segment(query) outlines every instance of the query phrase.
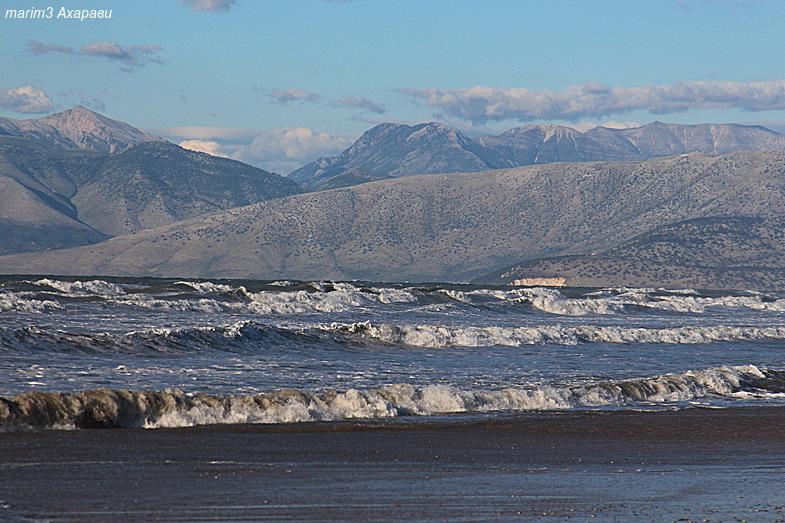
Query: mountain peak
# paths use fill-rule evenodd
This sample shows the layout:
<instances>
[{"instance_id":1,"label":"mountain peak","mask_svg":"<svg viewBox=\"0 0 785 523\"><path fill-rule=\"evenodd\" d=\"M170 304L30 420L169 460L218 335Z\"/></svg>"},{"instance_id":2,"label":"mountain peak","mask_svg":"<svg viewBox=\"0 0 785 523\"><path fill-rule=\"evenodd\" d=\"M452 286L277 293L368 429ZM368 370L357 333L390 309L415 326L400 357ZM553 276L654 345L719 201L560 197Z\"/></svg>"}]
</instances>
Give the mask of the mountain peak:
<instances>
[{"instance_id":1,"label":"mountain peak","mask_svg":"<svg viewBox=\"0 0 785 523\"><path fill-rule=\"evenodd\" d=\"M407 124L390 122L385 122L378 124L364 132L362 136L374 136L383 135L392 132L396 132L411 133L426 130L426 132L433 131L447 131L452 129L442 123L436 122L425 122L411 125Z\"/></svg>"},{"instance_id":2,"label":"mountain peak","mask_svg":"<svg viewBox=\"0 0 785 523\"><path fill-rule=\"evenodd\" d=\"M481 146L451 127L439 122L425 122L413 125L388 123L380 124L367 131L355 142L338 156L322 158L290 173L289 177L309 188L329 186L329 180L341 176L348 171L359 169L366 176L353 178L360 180L447 172L484 170L493 168L498 165L485 156L486 152ZM342 184L348 177L341 177Z\"/></svg>"},{"instance_id":3,"label":"mountain peak","mask_svg":"<svg viewBox=\"0 0 785 523\"><path fill-rule=\"evenodd\" d=\"M26 120L19 120L0 118L0 134L4 134L26 138L58 147L88 149L112 153L124 150L136 144L151 141L161 141L161 139L123 122L114 120L80 105L41 118Z\"/></svg>"},{"instance_id":4,"label":"mountain peak","mask_svg":"<svg viewBox=\"0 0 785 523\"><path fill-rule=\"evenodd\" d=\"M41 118L40 120L51 122L80 122L82 123L103 121L114 122L114 121L98 113L80 105L77 105L73 107Z\"/></svg>"},{"instance_id":5,"label":"mountain peak","mask_svg":"<svg viewBox=\"0 0 785 523\"><path fill-rule=\"evenodd\" d=\"M103 116L98 113L82 105L76 105L71 108L54 114L67 114L84 115Z\"/></svg>"},{"instance_id":6,"label":"mountain peak","mask_svg":"<svg viewBox=\"0 0 785 523\"><path fill-rule=\"evenodd\" d=\"M416 125L409 128L411 131L406 141L419 140L437 136L446 136L448 140L455 140L459 136L459 132L441 123L435 122L429 122Z\"/></svg>"},{"instance_id":7,"label":"mountain peak","mask_svg":"<svg viewBox=\"0 0 785 523\"><path fill-rule=\"evenodd\" d=\"M448 131L453 130L453 129L442 123L438 122L430 121L432 122L427 122L423 124L420 124L430 129L435 130L443 131L448 130Z\"/></svg>"}]
</instances>

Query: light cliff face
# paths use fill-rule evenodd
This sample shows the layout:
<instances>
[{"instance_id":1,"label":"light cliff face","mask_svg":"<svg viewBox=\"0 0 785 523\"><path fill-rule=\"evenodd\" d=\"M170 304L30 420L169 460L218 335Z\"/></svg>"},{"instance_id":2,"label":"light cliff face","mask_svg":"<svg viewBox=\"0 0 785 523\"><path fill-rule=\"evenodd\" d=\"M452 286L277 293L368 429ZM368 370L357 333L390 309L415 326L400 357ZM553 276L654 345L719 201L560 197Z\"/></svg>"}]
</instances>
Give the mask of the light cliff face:
<instances>
[{"instance_id":1,"label":"light cliff face","mask_svg":"<svg viewBox=\"0 0 785 523\"><path fill-rule=\"evenodd\" d=\"M516 286L525 286L548 287L562 287L566 285L566 278L562 277L538 277L534 278L522 278L516 279L511 282L511 285Z\"/></svg>"},{"instance_id":2,"label":"light cliff face","mask_svg":"<svg viewBox=\"0 0 785 523\"><path fill-rule=\"evenodd\" d=\"M725 124L681 125L656 123L633 129L614 129L599 127L583 132L565 126L551 125L533 125L511 129L497 136L483 136L472 139L453 129L437 123L415 125L381 124L363 134L357 141L338 156L322 158L293 172L289 176L305 187L312 190L330 186L330 179L341 178L340 186L352 182L351 177L343 176L348 172L363 172L364 177L354 177L356 183L363 183L369 180L432 173L469 172L557 162L608 161L640 161L652 158L695 152L714 155L737 151L764 151L785 150L785 136L762 127Z\"/></svg>"}]
</instances>

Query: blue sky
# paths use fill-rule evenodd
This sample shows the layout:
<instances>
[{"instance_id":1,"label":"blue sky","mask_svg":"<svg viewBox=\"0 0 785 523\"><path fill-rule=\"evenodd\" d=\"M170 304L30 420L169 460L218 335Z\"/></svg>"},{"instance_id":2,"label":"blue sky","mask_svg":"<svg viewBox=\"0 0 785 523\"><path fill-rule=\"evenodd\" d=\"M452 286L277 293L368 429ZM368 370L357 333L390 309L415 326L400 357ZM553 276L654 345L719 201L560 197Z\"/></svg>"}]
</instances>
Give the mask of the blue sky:
<instances>
[{"instance_id":1,"label":"blue sky","mask_svg":"<svg viewBox=\"0 0 785 523\"><path fill-rule=\"evenodd\" d=\"M194 147L240 158L282 172L342 147L380 121L415 122L438 119L472 134L497 131L536 121L566 123L580 128L599 123L628 125L658 120L684 123L713 122L766 122L774 126L785 119L785 56L781 35L785 34L785 2L758 0L539 1L507 0L233 0L81 1L76 5L0 0L0 115L18 118L32 117L80 104ZM87 9L112 9L112 20L5 20L4 10L48 6Z\"/></svg>"}]
</instances>

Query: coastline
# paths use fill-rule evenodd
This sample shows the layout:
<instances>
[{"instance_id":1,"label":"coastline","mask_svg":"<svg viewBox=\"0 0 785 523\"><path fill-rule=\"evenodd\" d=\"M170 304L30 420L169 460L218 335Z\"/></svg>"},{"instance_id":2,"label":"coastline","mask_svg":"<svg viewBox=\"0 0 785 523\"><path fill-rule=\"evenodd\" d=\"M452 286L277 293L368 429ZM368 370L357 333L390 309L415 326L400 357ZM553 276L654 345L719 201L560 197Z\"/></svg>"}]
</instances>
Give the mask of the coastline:
<instances>
[{"instance_id":1,"label":"coastline","mask_svg":"<svg viewBox=\"0 0 785 523\"><path fill-rule=\"evenodd\" d=\"M166 429L112 429L2 433L0 439L0 519L9 520L239 520L386 520L575 519L704 520L784 520L785 506L779 486L785 477L785 406L651 412L624 411L524 413L504 416L472 416L276 425L229 425Z\"/></svg>"}]
</instances>

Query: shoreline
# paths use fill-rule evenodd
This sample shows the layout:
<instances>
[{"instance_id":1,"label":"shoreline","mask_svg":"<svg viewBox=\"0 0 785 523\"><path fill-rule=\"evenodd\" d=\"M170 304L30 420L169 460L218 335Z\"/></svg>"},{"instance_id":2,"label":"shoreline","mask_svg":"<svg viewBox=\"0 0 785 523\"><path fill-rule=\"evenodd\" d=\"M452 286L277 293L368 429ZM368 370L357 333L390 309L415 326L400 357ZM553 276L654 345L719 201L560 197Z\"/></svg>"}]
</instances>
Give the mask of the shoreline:
<instances>
[{"instance_id":1,"label":"shoreline","mask_svg":"<svg viewBox=\"0 0 785 523\"><path fill-rule=\"evenodd\" d=\"M603 411L519 413L492 417L461 416L411 420L322 422L274 425L217 425L171 429L108 429L0 433L0 519L105 520L135 521L157 519L203 520L250 519L284 520L497 519L615 519L670 520L785 519L785 506L779 485L785 477L785 407L739 407L724 409L695 408L677 411Z\"/></svg>"}]
</instances>

